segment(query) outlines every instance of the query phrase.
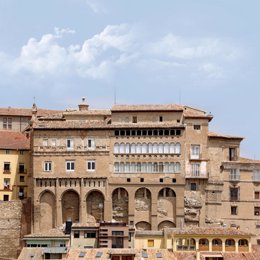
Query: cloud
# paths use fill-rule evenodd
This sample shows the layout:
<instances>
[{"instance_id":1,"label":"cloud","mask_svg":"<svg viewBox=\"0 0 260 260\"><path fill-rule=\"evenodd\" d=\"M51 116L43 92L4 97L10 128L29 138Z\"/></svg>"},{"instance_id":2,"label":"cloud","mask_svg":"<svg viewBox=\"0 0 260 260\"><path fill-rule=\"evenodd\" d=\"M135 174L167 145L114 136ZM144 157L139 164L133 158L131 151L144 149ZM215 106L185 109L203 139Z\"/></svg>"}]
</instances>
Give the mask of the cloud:
<instances>
[{"instance_id":1,"label":"cloud","mask_svg":"<svg viewBox=\"0 0 260 260\"><path fill-rule=\"evenodd\" d=\"M81 43L65 46L62 39L67 35L72 35L76 33L75 30L54 28L54 32L42 35L41 39L30 38L25 45L21 47L20 54L16 57L11 57L4 53L0 53L0 71L14 75L27 73L32 75L44 77L63 77L74 76L82 78L99 79L106 79L110 78L119 70L123 68L131 69L135 68L141 71L152 73L162 71L164 75L173 73L181 75L187 74L194 75L194 74L211 79L219 79L225 77L225 67L235 63L239 57L239 49L225 41L220 39L204 38L188 38L177 36L171 33L168 34L159 39L152 42L148 39L145 39L135 26L125 24L108 25L99 33Z\"/></svg>"},{"instance_id":2,"label":"cloud","mask_svg":"<svg viewBox=\"0 0 260 260\"><path fill-rule=\"evenodd\" d=\"M101 14L107 13L107 11L105 7L100 3L99 4L98 0L86 0L86 3L94 13Z\"/></svg>"}]
</instances>

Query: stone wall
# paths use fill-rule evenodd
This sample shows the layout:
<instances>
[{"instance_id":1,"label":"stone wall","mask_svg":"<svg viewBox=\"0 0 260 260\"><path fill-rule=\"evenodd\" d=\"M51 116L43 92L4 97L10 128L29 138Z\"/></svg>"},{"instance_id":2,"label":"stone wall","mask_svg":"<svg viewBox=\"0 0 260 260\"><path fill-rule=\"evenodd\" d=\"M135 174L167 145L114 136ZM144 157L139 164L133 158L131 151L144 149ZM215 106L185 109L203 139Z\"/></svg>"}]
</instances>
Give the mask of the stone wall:
<instances>
[{"instance_id":1,"label":"stone wall","mask_svg":"<svg viewBox=\"0 0 260 260\"><path fill-rule=\"evenodd\" d=\"M28 200L23 202L19 201L0 201L0 235L0 259L17 258L20 252L22 245L21 238L26 234L30 233L31 211L30 201Z\"/></svg>"}]
</instances>

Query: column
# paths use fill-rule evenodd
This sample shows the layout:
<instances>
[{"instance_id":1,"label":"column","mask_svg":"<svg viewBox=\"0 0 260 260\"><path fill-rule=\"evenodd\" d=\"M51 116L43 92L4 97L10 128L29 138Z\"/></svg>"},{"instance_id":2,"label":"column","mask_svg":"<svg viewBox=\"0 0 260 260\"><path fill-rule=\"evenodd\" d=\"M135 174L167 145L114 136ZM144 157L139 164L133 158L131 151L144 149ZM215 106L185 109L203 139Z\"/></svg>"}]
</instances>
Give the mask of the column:
<instances>
[{"instance_id":1,"label":"column","mask_svg":"<svg viewBox=\"0 0 260 260\"><path fill-rule=\"evenodd\" d=\"M236 238L235 243L235 252L238 253L238 240Z\"/></svg>"},{"instance_id":2,"label":"column","mask_svg":"<svg viewBox=\"0 0 260 260\"><path fill-rule=\"evenodd\" d=\"M173 238L173 252L177 251L176 239Z\"/></svg>"},{"instance_id":3,"label":"column","mask_svg":"<svg viewBox=\"0 0 260 260\"><path fill-rule=\"evenodd\" d=\"M209 252L212 252L212 239L208 239L209 241Z\"/></svg>"},{"instance_id":4,"label":"column","mask_svg":"<svg viewBox=\"0 0 260 260\"><path fill-rule=\"evenodd\" d=\"M251 253L252 251L252 247L251 240L249 240L248 243L249 252Z\"/></svg>"},{"instance_id":5,"label":"column","mask_svg":"<svg viewBox=\"0 0 260 260\"><path fill-rule=\"evenodd\" d=\"M225 252L225 240L222 240L222 252Z\"/></svg>"},{"instance_id":6,"label":"column","mask_svg":"<svg viewBox=\"0 0 260 260\"><path fill-rule=\"evenodd\" d=\"M197 252L199 249L199 239L195 239L196 245L195 249L196 249Z\"/></svg>"},{"instance_id":7,"label":"column","mask_svg":"<svg viewBox=\"0 0 260 260\"><path fill-rule=\"evenodd\" d=\"M56 226L61 226L63 224L62 219L62 213L61 200L60 195L58 191L59 191L59 181L57 177L56 182L55 190L56 204Z\"/></svg>"},{"instance_id":8,"label":"column","mask_svg":"<svg viewBox=\"0 0 260 260\"><path fill-rule=\"evenodd\" d=\"M84 194L84 185L83 178L82 178L79 180L80 184L80 223L85 223L87 222L86 205L86 200L85 195L87 194Z\"/></svg>"},{"instance_id":9,"label":"column","mask_svg":"<svg viewBox=\"0 0 260 260\"><path fill-rule=\"evenodd\" d=\"M151 197L152 195L151 200L152 198L151 205L151 226L152 230L157 230L158 225L157 212L158 194L157 192L152 192Z\"/></svg>"}]
</instances>

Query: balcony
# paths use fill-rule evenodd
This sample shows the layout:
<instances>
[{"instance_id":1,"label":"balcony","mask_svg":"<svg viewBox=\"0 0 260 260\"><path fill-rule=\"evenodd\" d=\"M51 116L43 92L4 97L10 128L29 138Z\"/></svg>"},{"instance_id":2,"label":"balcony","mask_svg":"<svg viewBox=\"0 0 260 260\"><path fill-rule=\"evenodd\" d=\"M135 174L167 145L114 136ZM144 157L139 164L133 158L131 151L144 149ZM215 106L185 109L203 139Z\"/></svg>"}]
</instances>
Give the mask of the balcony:
<instances>
[{"instance_id":1,"label":"balcony","mask_svg":"<svg viewBox=\"0 0 260 260\"><path fill-rule=\"evenodd\" d=\"M190 156L190 160L200 160L202 158L202 154L201 153L197 154L192 154L191 152Z\"/></svg>"},{"instance_id":2,"label":"balcony","mask_svg":"<svg viewBox=\"0 0 260 260\"><path fill-rule=\"evenodd\" d=\"M27 174L27 169L19 169L19 174Z\"/></svg>"},{"instance_id":3,"label":"balcony","mask_svg":"<svg viewBox=\"0 0 260 260\"><path fill-rule=\"evenodd\" d=\"M3 173L6 174L11 174L11 169L10 168L8 169L3 169Z\"/></svg>"},{"instance_id":4,"label":"balcony","mask_svg":"<svg viewBox=\"0 0 260 260\"><path fill-rule=\"evenodd\" d=\"M188 178L197 179L208 179L208 173L206 172L202 172L198 171L200 172L186 172L185 178L188 179Z\"/></svg>"}]
</instances>

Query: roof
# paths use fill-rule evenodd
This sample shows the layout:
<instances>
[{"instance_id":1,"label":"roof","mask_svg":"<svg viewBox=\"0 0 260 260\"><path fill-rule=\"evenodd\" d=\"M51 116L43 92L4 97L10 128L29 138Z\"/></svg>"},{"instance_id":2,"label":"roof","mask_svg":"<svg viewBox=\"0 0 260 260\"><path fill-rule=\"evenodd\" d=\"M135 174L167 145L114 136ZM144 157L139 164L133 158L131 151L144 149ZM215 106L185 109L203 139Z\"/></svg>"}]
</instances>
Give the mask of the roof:
<instances>
[{"instance_id":1,"label":"roof","mask_svg":"<svg viewBox=\"0 0 260 260\"><path fill-rule=\"evenodd\" d=\"M15 108L9 107L7 108L0 108L0 115L3 116L16 116L27 117L31 117L32 115L32 109L30 108ZM38 108L37 111L37 116L39 116L39 117L51 115L62 112L61 110L55 110Z\"/></svg>"},{"instance_id":2,"label":"roof","mask_svg":"<svg viewBox=\"0 0 260 260\"><path fill-rule=\"evenodd\" d=\"M229 139L236 139L243 140L244 138L245 137L234 136L226 135L218 133L213 132L209 132L208 135L209 138L214 138Z\"/></svg>"},{"instance_id":3,"label":"roof","mask_svg":"<svg viewBox=\"0 0 260 260\"><path fill-rule=\"evenodd\" d=\"M4 131L0 131L0 149L20 150L29 150L30 148L30 141L23 133L10 131L2 130Z\"/></svg>"},{"instance_id":4,"label":"roof","mask_svg":"<svg viewBox=\"0 0 260 260\"><path fill-rule=\"evenodd\" d=\"M42 232L38 233L34 233L24 236L25 241L26 239L35 238L51 238L49 239L54 238L68 238L71 236L69 235L65 235L63 231L59 229L54 229L56 228L52 229Z\"/></svg>"},{"instance_id":5,"label":"roof","mask_svg":"<svg viewBox=\"0 0 260 260\"><path fill-rule=\"evenodd\" d=\"M67 110L63 112L63 115L99 115L103 116L101 115L107 116L111 115L111 111L107 109L96 109L94 110Z\"/></svg>"},{"instance_id":6,"label":"roof","mask_svg":"<svg viewBox=\"0 0 260 260\"><path fill-rule=\"evenodd\" d=\"M113 112L135 112L152 111L183 111L183 106L179 105L171 104L163 104L159 105L114 105L111 110Z\"/></svg>"},{"instance_id":7,"label":"roof","mask_svg":"<svg viewBox=\"0 0 260 260\"><path fill-rule=\"evenodd\" d=\"M247 233L238 229L234 228L218 227L193 227L195 228L176 229L169 229L165 231L169 234L182 235L195 235L199 236L203 235L216 236L251 236L254 234Z\"/></svg>"}]
</instances>

